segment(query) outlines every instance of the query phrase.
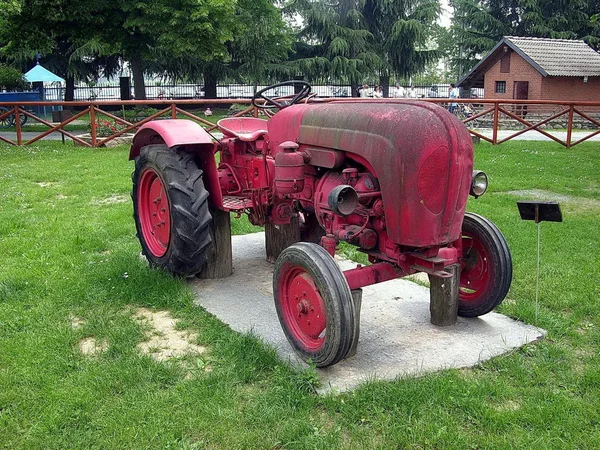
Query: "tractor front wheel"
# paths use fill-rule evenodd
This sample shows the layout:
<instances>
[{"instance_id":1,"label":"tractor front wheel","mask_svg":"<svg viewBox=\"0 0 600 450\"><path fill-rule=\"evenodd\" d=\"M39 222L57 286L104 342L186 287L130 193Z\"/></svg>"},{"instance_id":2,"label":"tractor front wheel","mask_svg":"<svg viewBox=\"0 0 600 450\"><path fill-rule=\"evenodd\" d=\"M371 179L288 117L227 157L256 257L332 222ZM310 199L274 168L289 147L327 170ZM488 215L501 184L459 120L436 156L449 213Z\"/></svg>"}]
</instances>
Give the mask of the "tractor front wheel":
<instances>
[{"instance_id":1,"label":"tractor front wheel","mask_svg":"<svg viewBox=\"0 0 600 450\"><path fill-rule=\"evenodd\" d=\"M489 220L479 215L471 213L465 213L462 230L462 252L459 296L458 315L465 317L475 317L483 315L491 311L503 301L507 294L511 284L512 276L512 260L506 240L498 228Z\"/></svg>"},{"instance_id":2,"label":"tractor front wheel","mask_svg":"<svg viewBox=\"0 0 600 450\"><path fill-rule=\"evenodd\" d=\"M318 367L325 367L335 364L347 356L352 345L354 336L355 312L350 289L342 272L330 254L320 246L312 243L300 242L284 249L276 261L274 275L273 287L277 313L287 339L303 360L312 362Z\"/></svg>"},{"instance_id":3,"label":"tractor front wheel","mask_svg":"<svg viewBox=\"0 0 600 450\"><path fill-rule=\"evenodd\" d=\"M132 195L137 233L144 254L151 265L175 274L185 276L198 273L206 261L211 244L210 227L212 219L208 207L208 193L203 184L202 173L190 154L168 148L164 145L150 145L142 148L140 154L135 163L135 169L132 175L133 187Z\"/></svg>"}]
</instances>

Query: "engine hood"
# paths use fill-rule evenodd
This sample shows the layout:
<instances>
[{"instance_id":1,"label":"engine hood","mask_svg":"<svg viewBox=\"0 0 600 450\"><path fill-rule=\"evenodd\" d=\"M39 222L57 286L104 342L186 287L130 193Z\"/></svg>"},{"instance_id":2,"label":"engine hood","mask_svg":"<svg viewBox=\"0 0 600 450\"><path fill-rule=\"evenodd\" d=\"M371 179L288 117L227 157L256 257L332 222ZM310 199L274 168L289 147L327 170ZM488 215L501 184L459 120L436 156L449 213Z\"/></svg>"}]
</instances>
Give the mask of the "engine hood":
<instances>
[{"instance_id":1,"label":"engine hood","mask_svg":"<svg viewBox=\"0 0 600 450\"><path fill-rule=\"evenodd\" d=\"M268 122L270 147L276 149L281 142L292 140L303 146L313 146L346 151L355 160L374 172L380 183L385 210L388 235L396 244L419 247L445 244L459 238L470 185L473 163L473 149L470 134L463 124L445 109L428 102L392 100L386 102L344 101L295 105L279 112Z\"/></svg>"}]
</instances>

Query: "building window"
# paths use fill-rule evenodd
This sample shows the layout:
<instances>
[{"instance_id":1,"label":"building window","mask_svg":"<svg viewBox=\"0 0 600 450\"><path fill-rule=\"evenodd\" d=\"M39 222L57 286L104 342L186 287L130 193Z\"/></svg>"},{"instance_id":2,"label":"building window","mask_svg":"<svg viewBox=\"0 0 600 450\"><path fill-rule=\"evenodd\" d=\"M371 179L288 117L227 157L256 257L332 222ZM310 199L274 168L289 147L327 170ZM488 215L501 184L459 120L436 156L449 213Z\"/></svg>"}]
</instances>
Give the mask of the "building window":
<instances>
[{"instance_id":1,"label":"building window","mask_svg":"<svg viewBox=\"0 0 600 450\"><path fill-rule=\"evenodd\" d=\"M506 81L496 81L495 84L495 93L503 94L506 93Z\"/></svg>"},{"instance_id":2,"label":"building window","mask_svg":"<svg viewBox=\"0 0 600 450\"><path fill-rule=\"evenodd\" d=\"M509 73L510 71L510 54L508 53L503 56L502 57L500 63L500 72L503 73Z\"/></svg>"}]
</instances>

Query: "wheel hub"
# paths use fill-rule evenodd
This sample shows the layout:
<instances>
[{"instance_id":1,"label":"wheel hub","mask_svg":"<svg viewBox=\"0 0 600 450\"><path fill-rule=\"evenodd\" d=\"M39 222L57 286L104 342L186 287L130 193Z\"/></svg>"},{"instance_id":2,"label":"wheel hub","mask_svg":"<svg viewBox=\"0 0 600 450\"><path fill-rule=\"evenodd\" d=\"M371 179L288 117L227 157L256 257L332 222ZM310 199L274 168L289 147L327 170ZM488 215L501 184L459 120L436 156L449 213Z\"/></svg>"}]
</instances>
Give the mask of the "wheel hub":
<instances>
[{"instance_id":1,"label":"wheel hub","mask_svg":"<svg viewBox=\"0 0 600 450\"><path fill-rule=\"evenodd\" d=\"M478 291L482 289L487 285L489 276L489 265L488 258L484 249L480 242L469 236L463 236L463 251L464 255L461 269L460 284L460 295L462 299L468 300L475 297Z\"/></svg>"},{"instance_id":2,"label":"wheel hub","mask_svg":"<svg viewBox=\"0 0 600 450\"><path fill-rule=\"evenodd\" d=\"M319 291L308 273L302 271L289 278L287 297L288 303L288 309L293 327L298 338L309 348L318 348L324 341L326 326L326 319L325 306Z\"/></svg>"},{"instance_id":3,"label":"wheel hub","mask_svg":"<svg viewBox=\"0 0 600 450\"><path fill-rule=\"evenodd\" d=\"M160 257L164 255L168 248L170 237L170 214L168 198L164 186L163 181L153 169L147 169L142 175L138 195L138 212L142 230L143 237L149 249L155 257Z\"/></svg>"}]
</instances>

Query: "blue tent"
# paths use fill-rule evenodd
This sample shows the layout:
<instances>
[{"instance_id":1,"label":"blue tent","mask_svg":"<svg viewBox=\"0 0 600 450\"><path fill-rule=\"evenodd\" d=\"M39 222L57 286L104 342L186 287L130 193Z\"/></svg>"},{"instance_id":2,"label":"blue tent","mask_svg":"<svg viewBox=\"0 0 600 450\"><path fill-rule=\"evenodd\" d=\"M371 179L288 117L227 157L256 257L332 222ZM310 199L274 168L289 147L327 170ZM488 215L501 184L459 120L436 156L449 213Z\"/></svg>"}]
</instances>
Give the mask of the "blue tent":
<instances>
[{"instance_id":1,"label":"blue tent","mask_svg":"<svg viewBox=\"0 0 600 450\"><path fill-rule=\"evenodd\" d=\"M38 62L36 66L27 72L24 77L27 82L64 82L65 80L46 69L42 66Z\"/></svg>"}]
</instances>

